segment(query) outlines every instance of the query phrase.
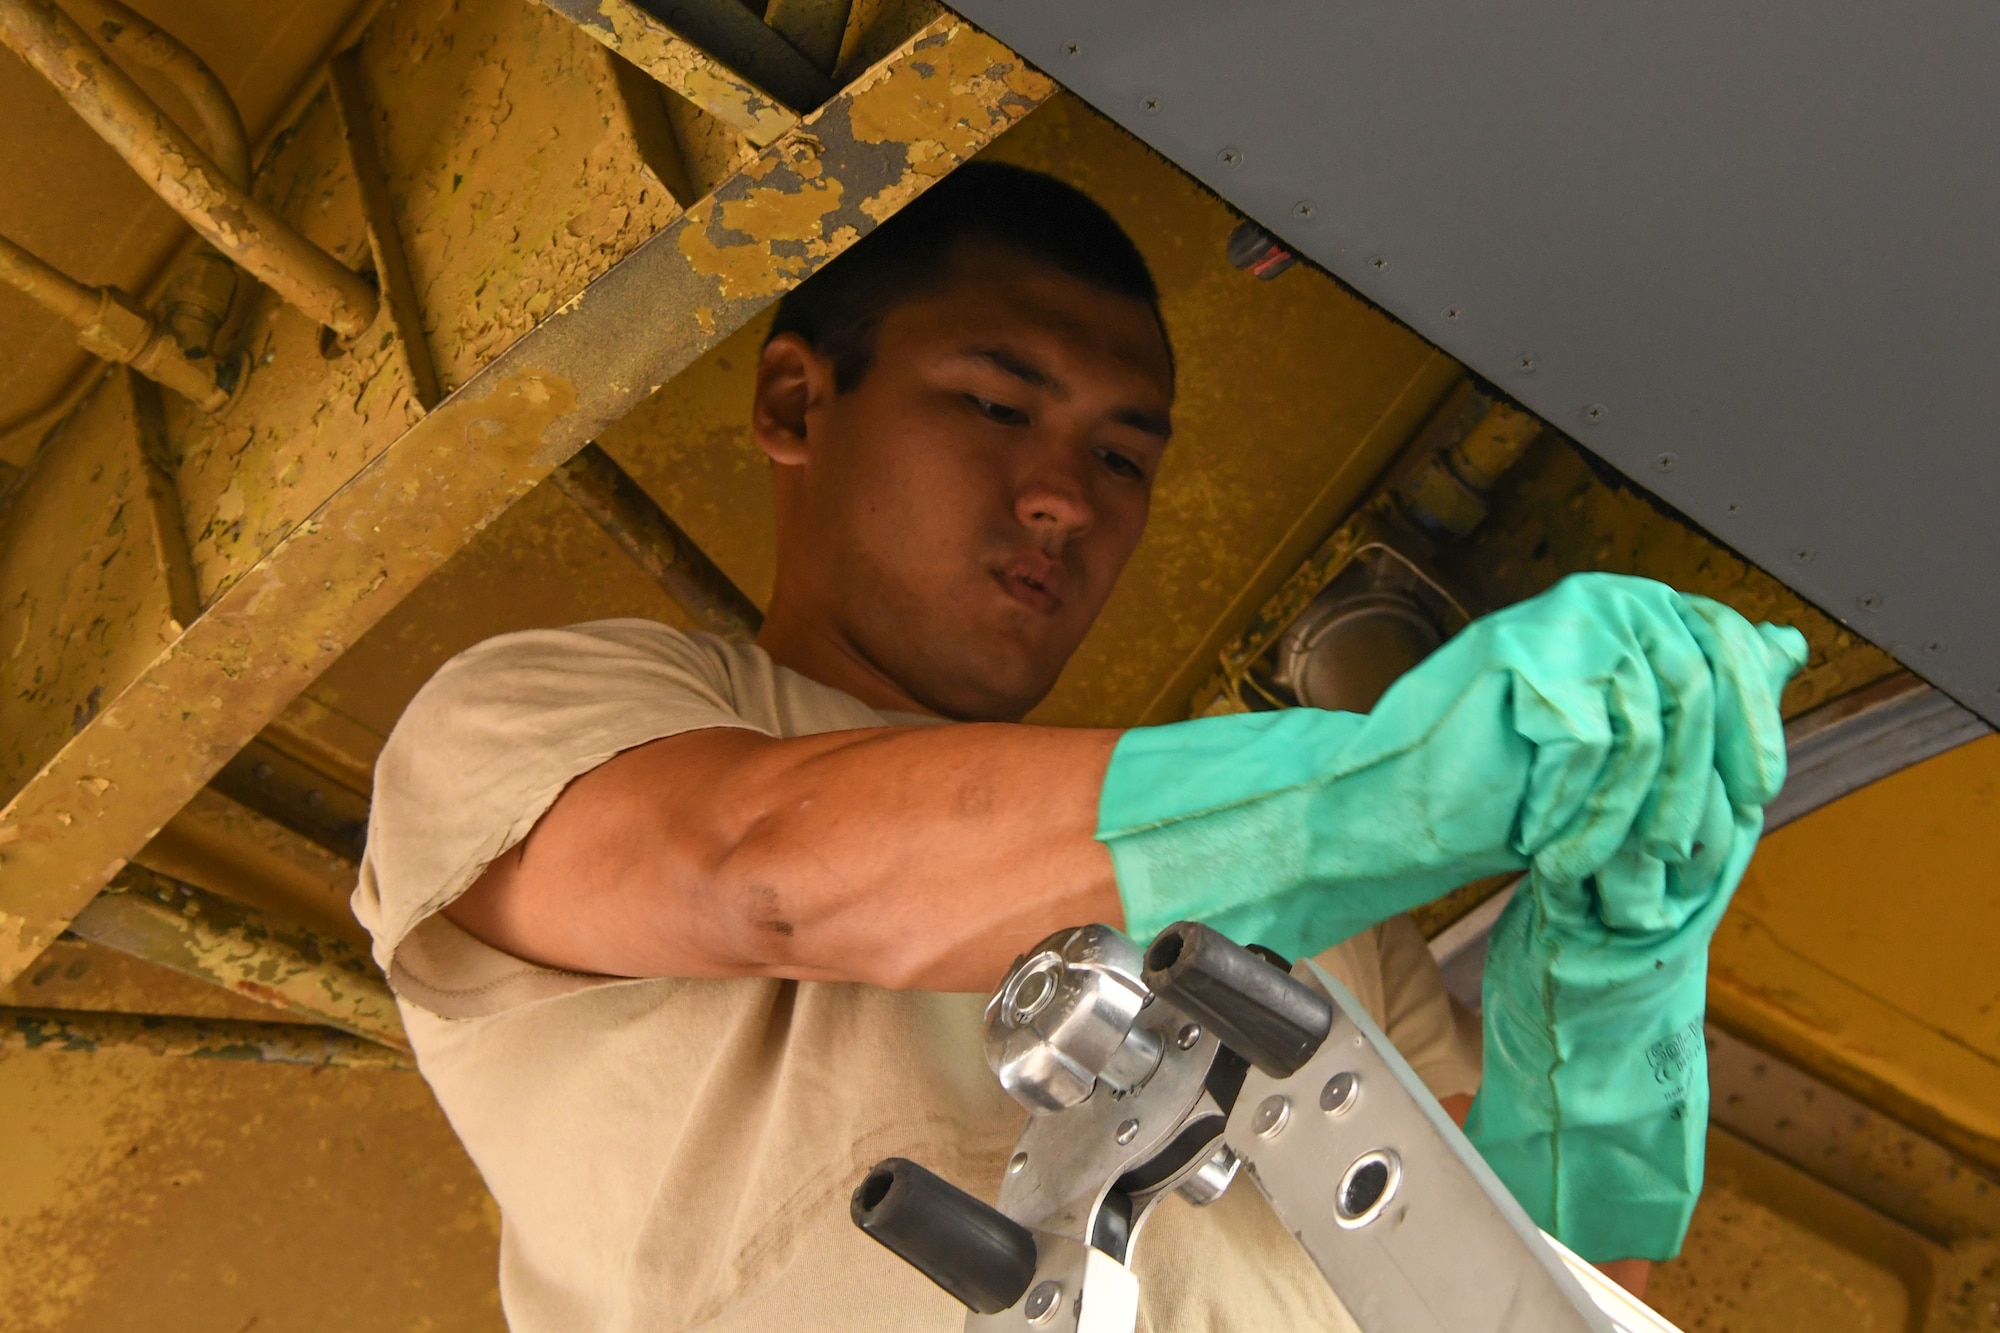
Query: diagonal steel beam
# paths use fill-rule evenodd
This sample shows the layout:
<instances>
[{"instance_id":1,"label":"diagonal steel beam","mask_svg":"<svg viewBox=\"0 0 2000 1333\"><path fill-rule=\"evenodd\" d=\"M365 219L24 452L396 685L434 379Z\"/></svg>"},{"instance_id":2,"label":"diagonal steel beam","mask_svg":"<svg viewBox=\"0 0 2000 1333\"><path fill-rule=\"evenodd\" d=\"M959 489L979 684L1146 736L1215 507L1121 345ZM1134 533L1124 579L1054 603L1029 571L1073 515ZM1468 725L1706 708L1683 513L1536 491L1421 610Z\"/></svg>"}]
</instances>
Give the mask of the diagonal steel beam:
<instances>
[{"instance_id":1,"label":"diagonal steel beam","mask_svg":"<svg viewBox=\"0 0 2000 1333\"><path fill-rule=\"evenodd\" d=\"M553 473L554 483L707 631L742 643L754 640L762 624L762 612L609 454L593 443L585 446Z\"/></svg>"},{"instance_id":2,"label":"diagonal steel beam","mask_svg":"<svg viewBox=\"0 0 2000 1333\"><path fill-rule=\"evenodd\" d=\"M368 464L239 580L73 737L0 812L0 982L16 976L174 812L331 662L476 532L649 394L1048 98L1057 86L985 34L950 16L936 20L511 346Z\"/></svg>"},{"instance_id":3,"label":"diagonal steel beam","mask_svg":"<svg viewBox=\"0 0 2000 1333\"><path fill-rule=\"evenodd\" d=\"M331 1029L300 1024L142 1015L97 1011L0 1008L0 1053L16 1050L74 1052L130 1051L158 1056L327 1067L413 1070L415 1061L404 1052Z\"/></svg>"},{"instance_id":4,"label":"diagonal steel beam","mask_svg":"<svg viewBox=\"0 0 2000 1333\"><path fill-rule=\"evenodd\" d=\"M833 90L832 81L809 64L783 38L736 0L702 0L692 6L676 5L677 29L636 0L542 0L548 7L579 26L585 33L760 147L773 142L798 122L799 112L825 102Z\"/></svg>"},{"instance_id":5,"label":"diagonal steel beam","mask_svg":"<svg viewBox=\"0 0 2000 1333\"><path fill-rule=\"evenodd\" d=\"M155 872L129 866L70 923L71 934L282 1010L296 1020L319 1023L405 1051L409 1046L388 984L371 960L348 944L273 918L260 911Z\"/></svg>"}]
</instances>

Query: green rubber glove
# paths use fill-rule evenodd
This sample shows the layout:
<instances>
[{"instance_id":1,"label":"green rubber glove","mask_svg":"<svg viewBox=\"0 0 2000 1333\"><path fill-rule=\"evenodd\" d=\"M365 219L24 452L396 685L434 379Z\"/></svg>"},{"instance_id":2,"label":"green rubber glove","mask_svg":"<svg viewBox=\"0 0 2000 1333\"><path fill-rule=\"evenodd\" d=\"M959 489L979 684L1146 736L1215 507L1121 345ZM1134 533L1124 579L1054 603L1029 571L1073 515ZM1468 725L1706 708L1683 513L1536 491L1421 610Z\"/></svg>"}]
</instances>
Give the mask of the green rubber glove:
<instances>
[{"instance_id":1,"label":"green rubber glove","mask_svg":"<svg viewBox=\"0 0 2000 1333\"><path fill-rule=\"evenodd\" d=\"M1670 1258L1678 1252L1700 1190L1709 1106L1703 1021L1709 941L1749 861L1762 826L1762 810L1783 783L1785 751L1759 739L1756 729L1720 725L1730 715L1777 718L1777 695L1806 657L1797 632L1750 626L1711 604L1697 604L1708 640L1726 655L1764 659L1763 681L1747 671L1732 678L1746 692L1718 699L1715 767L1709 775L1697 838L1689 846L1657 846L1635 837L1591 876L1564 877L1534 869L1494 928L1483 984L1484 1074L1465 1132L1536 1222L1587 1259Z\"/></svg>"},{"instance_id":2,"label":"green rubber glove","mask_svg":"<svg viewBox=\"0 0 2000 1333\"><path fill-rule=\"evenodd\" d=\"M1578 883L1632 843L1655 857L1687 856L1704 821L1711 778L1718 774L1732 803L1762 808L1775 754L1782 775L1783 736L1770 684L1767 639L1796 640L1796 631L1754 628L1726 608L1643 579L1587 573L1570 577L1546 593L1476 621L1397 682L1367 716L1302 709L1211 718L1127 732L1116 747L1102 788L1097 835L1112 855L1129 934L1143 941L1177 919L1200 919L1236 939L1258 941L1293 956L1310 955L1462 883L1530 865L1556 883Z\"/></svg>"}]
</instances>

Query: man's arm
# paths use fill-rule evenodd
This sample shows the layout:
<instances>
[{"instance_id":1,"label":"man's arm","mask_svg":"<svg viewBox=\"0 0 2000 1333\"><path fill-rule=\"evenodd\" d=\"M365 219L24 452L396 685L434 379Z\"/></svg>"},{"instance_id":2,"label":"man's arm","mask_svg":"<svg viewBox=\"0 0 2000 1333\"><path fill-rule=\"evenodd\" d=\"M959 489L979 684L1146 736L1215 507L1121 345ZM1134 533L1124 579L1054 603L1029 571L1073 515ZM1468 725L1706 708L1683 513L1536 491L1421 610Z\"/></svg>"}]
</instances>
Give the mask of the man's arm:
<instances>
[{"instance_id":1,"label":"man's arm","mask_svg":"<svg viewBox=\"0 0 2000 1333\"><path fill-rule=\"evenodd\" d=\"M959 991L989 990L1019 953L1052 930L1086 921L1123 925L1110 854L1094 838L1102 778L1120 732L996 724L838 732L783 740L728 727L685 733L635 747L574 780L522 841L443 911L454 923L492 946L545 965L614 975L704 977L766 976Z\"/></svg>"}]
</instances>

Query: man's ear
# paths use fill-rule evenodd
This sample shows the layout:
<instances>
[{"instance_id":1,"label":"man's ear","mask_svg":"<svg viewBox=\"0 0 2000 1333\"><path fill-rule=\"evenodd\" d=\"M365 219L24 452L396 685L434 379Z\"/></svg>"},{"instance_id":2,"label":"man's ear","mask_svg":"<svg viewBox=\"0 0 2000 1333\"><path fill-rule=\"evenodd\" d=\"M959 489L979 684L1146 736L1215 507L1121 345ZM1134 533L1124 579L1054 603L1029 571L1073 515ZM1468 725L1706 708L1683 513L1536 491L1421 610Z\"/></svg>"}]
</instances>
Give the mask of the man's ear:
<instances>
[{"instance_id":1,"label":"man's ear","mask_svg":"<svg viewBox=\"0 0 2000 1333\"><path fill-rule=\"evenodd\" d=\"M772 338L763 349L758 366L752 412L752 433L757 444L775 464L796 466L807 462L810 419L834 392L833 362L817 353L803 337L795 333L782 333Z\"/></svg>"}]
</instances>

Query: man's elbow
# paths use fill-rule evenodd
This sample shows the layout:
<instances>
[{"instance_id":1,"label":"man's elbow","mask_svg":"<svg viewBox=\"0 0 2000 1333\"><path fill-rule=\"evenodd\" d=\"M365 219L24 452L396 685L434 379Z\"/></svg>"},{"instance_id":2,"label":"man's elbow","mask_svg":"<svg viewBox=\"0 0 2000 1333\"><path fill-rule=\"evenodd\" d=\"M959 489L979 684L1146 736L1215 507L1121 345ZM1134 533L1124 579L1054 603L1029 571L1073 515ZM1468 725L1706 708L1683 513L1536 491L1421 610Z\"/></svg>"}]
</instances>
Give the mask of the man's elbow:
<instances>
[{"instance_id":1,"label":"man's elbow","mask_svg":"<svg viewBox=\"0 0 2000 1333\"><path fill-rule=\"evenodd\" d=\"M858 983L888 989L921 989L933 984L939 959L925 952L925 941L885 920L879 906L803 875L784 873L786 858L771 856L758 830L751 830L716 862L709 874L706 896L715 909L710 916L715 960L727 974L764 976L806 981Z\"/></svg>"}]
</instances>

